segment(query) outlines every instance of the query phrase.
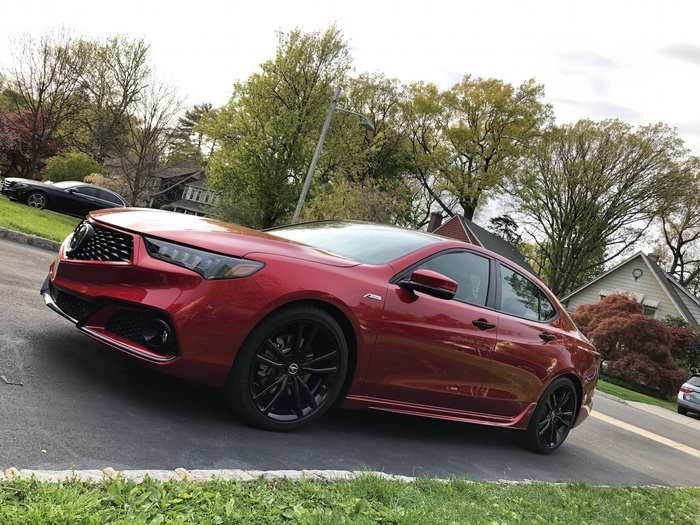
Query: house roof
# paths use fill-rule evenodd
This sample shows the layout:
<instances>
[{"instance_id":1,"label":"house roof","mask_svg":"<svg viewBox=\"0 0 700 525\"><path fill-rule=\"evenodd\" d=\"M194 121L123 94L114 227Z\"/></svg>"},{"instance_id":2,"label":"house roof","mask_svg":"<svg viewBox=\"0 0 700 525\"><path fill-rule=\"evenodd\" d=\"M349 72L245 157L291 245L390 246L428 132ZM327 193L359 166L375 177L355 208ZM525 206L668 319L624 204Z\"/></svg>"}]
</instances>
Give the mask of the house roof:
<instances>
[{"instance_id":1,"label":"house roof","mask_svg":"<svg viewBox=\"0 0 700 525\"><path fill-rule=\"evenodd\" d=\"M700 333L700 320L695 318L686 305L679 294L684 294L694 302L700 306L700 300L685 288L659 266L656 261L643 252L640 251L611 268L588 283L578 288L561 299L563 303L572 297L633 260L640 257L655 277L660 286L671 302L688 324L695 332Z\"/></svg>"},{"instance_id":2,"label":"house roof","mask_svg":"<svg viewBox=\"0 0 700 525\"><path fill-rule=\"evenodd\" d=\"M455 238L478 245L502 256L520 266L535 276L534 271L520 252L509 243L495 234L487 230L461 215L455 215L432 232L436 234ZM455 231L454 225L458 225L460 229Z\"/></svg>"},{"instance_id":3,"label":"house roof","mask_svg":"<svg viewBox=\"0 0 700 525\"><path fill-rule=\"evenodd\" d=\"M160 209L171 209L180 208L195 212L202 213L206 213L210 211L210 207L202 203L196 201L181 199L164 205Z\"/></svg>"}]
</instances>

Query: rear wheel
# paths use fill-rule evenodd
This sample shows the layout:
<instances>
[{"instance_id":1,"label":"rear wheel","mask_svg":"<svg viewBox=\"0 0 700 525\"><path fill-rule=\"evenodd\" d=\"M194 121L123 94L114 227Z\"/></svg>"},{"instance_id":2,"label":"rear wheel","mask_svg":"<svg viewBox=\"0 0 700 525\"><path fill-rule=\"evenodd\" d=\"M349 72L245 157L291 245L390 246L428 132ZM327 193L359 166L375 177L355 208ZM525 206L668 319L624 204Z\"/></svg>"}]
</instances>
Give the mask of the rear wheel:
<instances>
[{"instance_id":1,"label":"rear wheel","mask_svg":"<svg viewBox=\"0 0 700 525\"><path fill-rule=\"evenodd\" d=\"M572 381L567 378L558 378L545 391L532 417L524 437L526 446L537 453L548 454L560 447L566 439L573 425L578 406L577 391Z\"/></svg>"},{"instance_id":2,"label":"rear wheel","mask_svg":"<svg viewBox=\"0 0 700 525\"><path fill-rule=\"evenodd\" d=\"M227 399L236 413L252 425L271 430L290 430L298 428L322 416L336 401L344 384L348 366L348 346L342 330L332 316L320 309L309 306L299 306L280 311L266 320L251 334L238 355L226 387Z\"/></svg>"},{"instance_id":3,"label":"rear wheel","mask_svg":"<svg viewBox=\"0 0 700 525\"><path fill-rule=\"evenodd\" d=\"M682 415L687 415L688 411L686 408L679 406L677 408L677 412Z\"/></svg>"},{"instance_id":4,"label":"rear wheel","mask_svg":"<svg viewBox=\"0 0 700 525\"><path fill-rule=\"evenodd\" d=\"M40 191L34 191L29 193L27 197L27 205L39 209L44 209L47 207L48 201L46 194Z\"/></svg>"}]
</instances>

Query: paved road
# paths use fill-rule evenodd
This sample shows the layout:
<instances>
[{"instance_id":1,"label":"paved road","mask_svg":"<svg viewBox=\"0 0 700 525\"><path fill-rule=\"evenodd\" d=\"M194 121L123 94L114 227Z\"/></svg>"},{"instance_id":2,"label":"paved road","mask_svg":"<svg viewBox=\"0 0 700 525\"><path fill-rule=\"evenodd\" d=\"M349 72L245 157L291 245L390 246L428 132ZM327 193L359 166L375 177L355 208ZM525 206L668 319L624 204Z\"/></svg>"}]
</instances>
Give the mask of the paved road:
<instances>
[{"instance_id":1,"label":"paved road","mask_svg":"<svg viewBox=\"0 0 700 525\"><path fill-rule=\"evenodd\" d=\"M514 443L513 432L374 412L338 412L305 431L291 434L278 434L247 428L230 415L216 391L162 376L90 341L45 307L37 291L52 255L45 251L0 240L0 375L23 386L9 385L0 379L0 469L8 467L55 469L113 467L119 469L155 468L338 469L368 469L408 475L454 475L483 480L509 479L578 480L603 484L645 484L700 485L700 458L611 423L592 417L571 435L567 443L555 454L544 458L521 449ZM605 415L695 449L700 448L700 432L599 396L595 408Z\"/></svg>"}]
</instances>

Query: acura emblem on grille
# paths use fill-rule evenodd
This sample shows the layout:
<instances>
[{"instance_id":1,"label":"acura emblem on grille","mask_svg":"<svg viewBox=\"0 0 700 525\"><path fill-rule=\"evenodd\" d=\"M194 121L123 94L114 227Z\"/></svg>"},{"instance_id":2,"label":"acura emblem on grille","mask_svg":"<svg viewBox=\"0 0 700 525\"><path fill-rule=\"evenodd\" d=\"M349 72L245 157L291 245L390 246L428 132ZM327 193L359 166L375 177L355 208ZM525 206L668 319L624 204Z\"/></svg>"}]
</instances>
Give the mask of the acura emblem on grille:
<instances>
[{"instance_id":1,"label":"acura emblem on grille","mask_svg":"<svg viewBox=\"0 0 700 525\"><path fill-rule=\"evenodd\" d=\"M68 251L69 253L78 250L88 239L94 235L94 230L91 224L83 221L76 229L73 234L69 244Z\"/></svg>"}]
</instances>

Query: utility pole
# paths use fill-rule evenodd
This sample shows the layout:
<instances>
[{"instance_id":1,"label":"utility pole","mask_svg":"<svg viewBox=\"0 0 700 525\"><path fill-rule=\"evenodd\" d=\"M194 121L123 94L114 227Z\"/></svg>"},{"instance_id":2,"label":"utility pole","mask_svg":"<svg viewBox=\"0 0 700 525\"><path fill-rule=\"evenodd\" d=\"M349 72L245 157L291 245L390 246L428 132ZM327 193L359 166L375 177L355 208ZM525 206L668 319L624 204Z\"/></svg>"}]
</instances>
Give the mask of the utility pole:
<instances>
[{"instance_id":1,"label":"utility pole","mask_svg":"<svg viewBox=\"0 0 700 525\"><path fill-rule=\"evenodd\" d=\"M291 222L295 224L299 222L299 218L304 205L305 200L308 193L315 170L322 151L325 140L329 130L333 115L335 113L341 93L340 87L338 87L331 102L327 111L319 139L314 152L313 157L306 175L301 193Z\"/></svg>"}]
</instances>

